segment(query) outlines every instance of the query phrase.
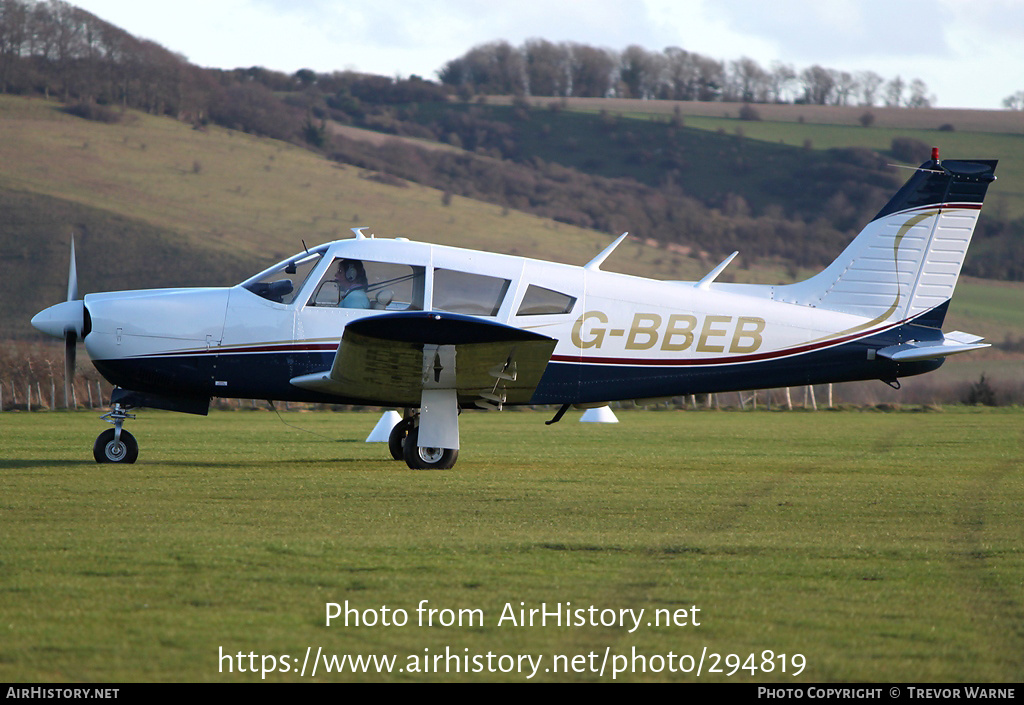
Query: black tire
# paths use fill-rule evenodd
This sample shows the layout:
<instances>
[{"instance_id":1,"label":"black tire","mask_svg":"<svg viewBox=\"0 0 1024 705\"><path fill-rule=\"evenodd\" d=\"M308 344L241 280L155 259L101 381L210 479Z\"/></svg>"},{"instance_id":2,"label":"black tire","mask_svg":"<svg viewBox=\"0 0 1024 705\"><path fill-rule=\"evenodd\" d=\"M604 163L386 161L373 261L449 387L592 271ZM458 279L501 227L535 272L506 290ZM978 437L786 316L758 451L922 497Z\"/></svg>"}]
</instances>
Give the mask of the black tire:
<instances>
[{"instance_id":1,"label":"black tire","mask_svg":"<svg viewBox=\"0 0 1024 705\"><path fill-rule=\"evenodd\" d=\"M394 426L389 436L388 445L391 456L396 460L404 460L404 444L409 432L413 425L413 418L407 418L402 420Z\"/></svg>"},{"instance_id":2,"label":"black tire","mask_svg":"<svg viewBox=\"0 0 1024 705\"><path fill-rule=\"evenodd\" d=\"M115 429L108 429L99 435L94 443L93 454L97 463L120 463L131 464L136 462L138 455L138 445L132 434L122 429L119 442L115 442Z\"/></svg>"},{"instance_id":3,"label":"black tire","mask_svg":"<svg viewBox=\"0 0 1024 705\"><path fill-rule=\"evenodd\" d=\"M405 463L412 469L451 469L455 464L458 457L458 449L434 448L422 448L418 446L418 427L413 427L409 432L405 440L403 450Z\"/></svg>"}]
</instances>

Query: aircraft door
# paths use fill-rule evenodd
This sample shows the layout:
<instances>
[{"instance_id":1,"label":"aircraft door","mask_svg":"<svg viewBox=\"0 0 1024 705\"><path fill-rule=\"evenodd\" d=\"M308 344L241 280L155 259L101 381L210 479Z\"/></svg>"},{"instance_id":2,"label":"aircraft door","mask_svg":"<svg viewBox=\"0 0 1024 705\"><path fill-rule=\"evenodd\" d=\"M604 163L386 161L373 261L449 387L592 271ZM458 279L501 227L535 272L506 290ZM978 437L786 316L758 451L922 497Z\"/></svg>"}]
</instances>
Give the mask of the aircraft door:
<instances>
[{"instance_id":1,"label":"aircraft door","mask_svg":"<svg viewBox=\"0 0 1024 705\"><path fill-rule=\"evenodd\" d=\"M573 325L585 309L585 275L578 269L560 268L556 271L549 271L546 266L526 267L515 305L511 325L556 339L558 342L535 394L534 403L570 403L578 399L580 388L580 366L581 350L573 342Z\"/></svg>"}]
</instances>

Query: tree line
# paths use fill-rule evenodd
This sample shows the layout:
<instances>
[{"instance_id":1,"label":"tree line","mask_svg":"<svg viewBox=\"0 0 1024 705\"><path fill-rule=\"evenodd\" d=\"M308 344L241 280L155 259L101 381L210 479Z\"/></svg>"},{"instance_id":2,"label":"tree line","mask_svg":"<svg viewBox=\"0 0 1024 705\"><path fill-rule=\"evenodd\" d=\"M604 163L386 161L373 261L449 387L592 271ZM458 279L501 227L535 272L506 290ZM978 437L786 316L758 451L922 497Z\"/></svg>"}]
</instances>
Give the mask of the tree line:
<instances>
[{"instance_id":1,"label":"tree line","mask_svg":"<svg viewBox=\"0 0 1024 705\"><path fill-rule=\"evenodd\" d=\"M725 62L674 46L657 53L634 44L619 52L572 42L555 43L542 39L530 39L517 48L502 40L476 46L462 56L447 62L439 72L441 82L465 93L570 97L599 97L763 103L793 103L924 108L936 103L923 80L916 78L908 82L899 76L887 80L873 71L848 72L815 65L798 71L792 64L776 61L766 68L748 56Z\"/></svg>"}]
</instances>

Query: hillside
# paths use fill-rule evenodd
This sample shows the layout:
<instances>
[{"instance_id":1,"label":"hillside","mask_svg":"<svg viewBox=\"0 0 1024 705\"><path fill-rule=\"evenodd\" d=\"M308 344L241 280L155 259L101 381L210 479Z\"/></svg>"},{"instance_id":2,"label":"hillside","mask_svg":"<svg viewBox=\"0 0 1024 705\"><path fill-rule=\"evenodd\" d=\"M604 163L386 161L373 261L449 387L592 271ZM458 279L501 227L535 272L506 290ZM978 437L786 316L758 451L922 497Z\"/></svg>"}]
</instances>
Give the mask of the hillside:
<instances>
[{"instance_id":1,"label":"hillside","mask_svg":"<svg viewBox=\"0 0 1024 705\"><path fill-rule=\"evenodd\" d=\"M734 103L704 103L693 101L655 101L569 98L564 100L564 110L594 115L604 111L623 117L647 121L657 118L669 122L677 113L685 126L701 130L735 135L740 132L748 139L799 147L809 146L814 151L845 147L861 147L887 154L894 138L905 137L940 146L945 157L992 157L1000 159L999 179L990 190L991 205L996 205L998 218L1015 218L1024 215L1024 117L1016 110L916 109L873 107L759 104L751 106L759 120L743 120L739 118L744 105ZM490 96L487 101L496 105L510 105L511 98ZM536 98L531 101L538 108L546 108L553 99ZM870 127L864 127L860 121L867 112L873 117Z\"/></svg>"},{"instance_id":2,"label":"hillside","mask_svg":"<svg viewBox=\"0 0 1024 705\"><path fill-rule=\"evenodd\" d=\"M322 114L383 134L397 135L407 142L356 141L352 128L337 128L329 153L338 161L359 164L448 191L609 233L629 229L668 246L712 260L739 248L743 267L780 261L795 277L799 269L814 270L825 266L878 210L908 174L892 165L916 165L928 158L931 145L941 145L943 158L998 156L1001 168L964 273L980 277L1024 282L1024 142L1011 113L993 112L986 122L969 110L978 131L966 132L944 123L929 130L892 126L900 113L912 124L940 118L956 111L882 110L884 128L841 123L851 117L851 109L828 106L746 106L747 118L687 116L684 111L709 105L689 102L604 99L479 99L471 103L429 101L412 104L336 108L328 95ZM739 106L717 103L714 108L726 115ZM426 143L445 149L417 149Z\"/></svg>"},{"instance_id":3,"label":"hillside","mask_svg":"<svg viewBox=\"0 0 1024 705\"><path fill-rule=\"evenodd\" d=\"M608 236L463 198L455 198L445 207L440 191L402 182L380 183L372 172L334 163L294 145L214 127L198 130L178 121L129 112L121 124L104 124L68 116L56 102L0 95L0 230L0 260L4 267L0 337L35 335L27 320L44 305L65 298L68 243L73 232L77 239L81 292L180 285L230 285L308 245L351 236L349 228L368 224L383 237L400 236L581 264L607 244ZM650 272L667 278L694 277L699 266L637 243L608 265L630 273Z\"/></svg>"}]
</instances>

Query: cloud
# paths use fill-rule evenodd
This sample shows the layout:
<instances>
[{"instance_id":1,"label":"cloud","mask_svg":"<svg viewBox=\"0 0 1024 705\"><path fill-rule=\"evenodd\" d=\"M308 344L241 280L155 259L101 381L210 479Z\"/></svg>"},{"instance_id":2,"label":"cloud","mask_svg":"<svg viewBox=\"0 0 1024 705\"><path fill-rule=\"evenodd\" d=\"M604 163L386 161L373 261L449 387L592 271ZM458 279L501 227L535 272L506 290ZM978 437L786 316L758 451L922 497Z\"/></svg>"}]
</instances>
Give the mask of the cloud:
<instances>
[{"instance_id":1,"label":"cloud","mask_svg":"<svg viewBox=\"0 0 1024 705\"><path fill-rule=\"evenodd\" d=\"M951 53L942 28L947 13L931 0L906 0L899 2L888 0L817 0L813 2L766 3L745 0L737 2L712 3L710 11L735 31L771 41L786 60L807 64L837 64L864 56L943 56Z\"/></svg>"}]
</instances>

